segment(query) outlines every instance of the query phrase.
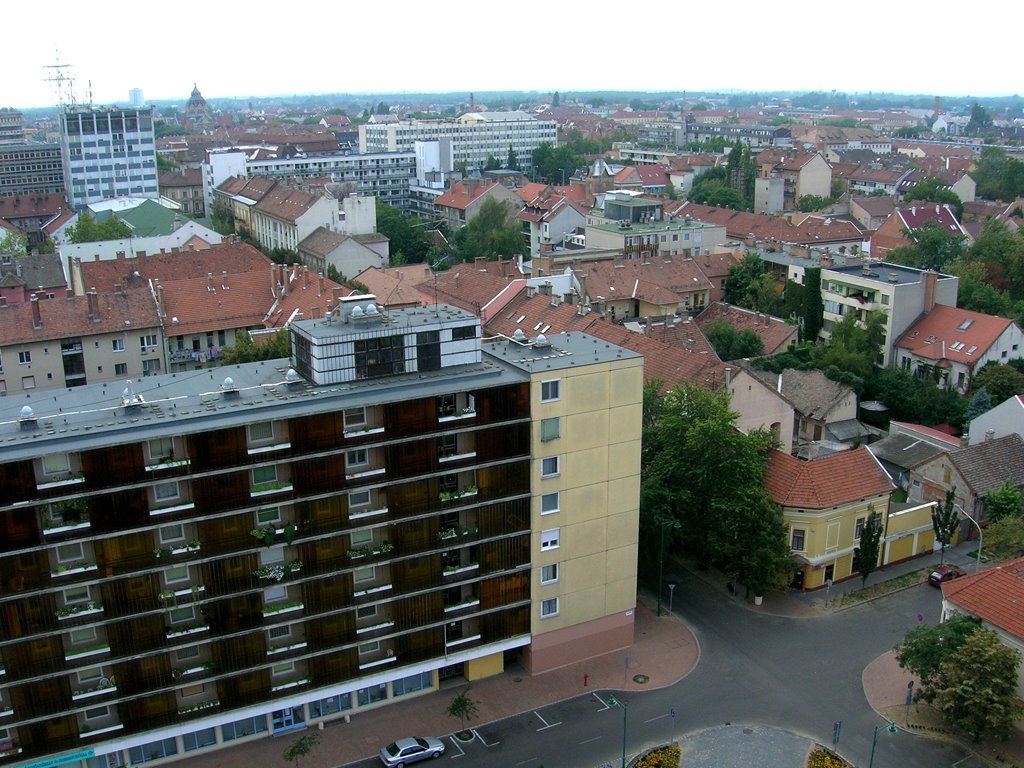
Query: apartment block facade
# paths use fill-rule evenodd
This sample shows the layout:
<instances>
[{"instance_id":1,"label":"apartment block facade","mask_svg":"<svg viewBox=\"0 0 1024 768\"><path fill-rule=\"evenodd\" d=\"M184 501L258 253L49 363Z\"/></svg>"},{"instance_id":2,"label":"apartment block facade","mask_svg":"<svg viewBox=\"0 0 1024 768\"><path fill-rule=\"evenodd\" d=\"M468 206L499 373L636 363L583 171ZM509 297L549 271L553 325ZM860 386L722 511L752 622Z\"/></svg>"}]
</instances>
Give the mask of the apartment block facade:
<instances>
[{"instance_id":1,"label":"apartment block facade","mask_svg":"<svg viewBox=\"0 0 1024 768\"><path fill-rule=\"evenodd\" d=\"M121 196L158 198L159 194L157 179L156 156L152 108L103 108L88 106L66 106L59 114L60 143L65 187L70 205L79 210L92 203Z\"/></svg>"},{"instance_id":2,"label":"apartment block facade","mask_svg":"<svg viewBox=\"0 0 1024 768\"><path fill-rule=\"evenodd\" d=\"M64 178L62 166L60 145L54 144L4 144L0 141L0 196L31 194L62 194L64 190Z\"/></svg>"},{"instance_id":3,"label":"apartment block facade","mask_svg":"<svg viewBox=\"0 0 1024 768\"><path fill-rule=\"evenodd\" d=\"M635 597L642 356L581 334L482 342L478 317L447 306L381 312L372 295L341 299L328 318L293 323L293 358L142 379L110 392L99 386L76 387L56 402L15 396L0 400L0 467L6 492L0 510L0 764L108 768L171 760L228 744L309 726L437 688L444 678L480 679L516 661L532 672L631 644Z\"/></svg>"}]
</instances>

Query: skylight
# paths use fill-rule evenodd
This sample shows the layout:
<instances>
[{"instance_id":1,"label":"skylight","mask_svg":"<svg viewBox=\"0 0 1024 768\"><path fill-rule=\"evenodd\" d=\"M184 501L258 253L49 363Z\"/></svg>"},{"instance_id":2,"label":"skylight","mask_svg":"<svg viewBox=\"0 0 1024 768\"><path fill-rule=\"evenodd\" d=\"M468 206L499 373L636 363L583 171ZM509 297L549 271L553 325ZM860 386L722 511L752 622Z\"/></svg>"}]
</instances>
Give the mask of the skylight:
<instances>
[{"instance_id":1,"label":"skylight","mask_svg":"<svg viewBox=\"0 0 1024 768\"><path fill-rule=\"evenodd\" d=\"M961 322L961 323L958 327L957 331L965 331L973 324L974 320L969 318L967 318Z\"/></svg>"}]
</instances>

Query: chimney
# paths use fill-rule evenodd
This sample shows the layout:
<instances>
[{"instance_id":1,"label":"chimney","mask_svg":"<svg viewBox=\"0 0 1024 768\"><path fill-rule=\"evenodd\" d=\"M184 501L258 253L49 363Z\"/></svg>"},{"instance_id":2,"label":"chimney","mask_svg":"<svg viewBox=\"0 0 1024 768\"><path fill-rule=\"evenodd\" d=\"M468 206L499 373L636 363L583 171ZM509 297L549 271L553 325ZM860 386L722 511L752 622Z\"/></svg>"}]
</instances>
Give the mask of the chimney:
<instances>
[{"instance_id":1,"label":"chimney","mask_svg":"<svg viewBox=\"0 0 1024 768\"><path fill-rule=\"evenodd\" d=\"M42 328L42 323L39 305L39 300L37 295L33 294L30 300L33 318L33 329L38 330Z\"/></svg>"},{"instance_id":2,"label":"chimney","mask_svg":"<svg viewBox=\"0 0 1024 768\"><path fill-rule=\"evenodd\" d=\"M726 366L725 369L725 387L727 392L731 386L732 367Z\"/></svg>"},{"instance_id":3,"label":"chimney","mask_svg":"<svg viewBox=\"0 0 1024 768\"><path fill-rule=\"evenodd\" d=\"M325 288L324 281L324 276L322 273L318 273L318 296L322 296L324 292Z\"/></svg>"},{"instance_id":4,"label":"chimney","mask_svg":"<svg viewBox=\"0 0 1024 768\"><path fill-rule=\"evenodd\" d=\"M711 265L710 253L705 253L704 256L704 265L709 268Z\"/></svg>"},{"instance_id":5,"label":"chimney","mask_svg":"<svg viewBox=\"0 0 1024 768\"><path fill-rule=\"evenodd\" d=\"M304 289L309 287L309 270L304 264L301 268L302 272Z\"/></svg>"},{"instance_id":6,"label":"chimney","mask_svg":"<svg viewBox=\"0 0 1024 768\"><path fill-rule=\"evenodd\" d=\"M155 281L155 290L158 313L161 318L165 317L163 298L163 294L164 290L162 285L157 281Z\"/></svg>"},{"instance_id":7,"label":"chimney","mask_svg":"<svg viewBox=\"0 0 1024 768\"><path fill-rule=\"evenodd\" d=\"M277 286L277 264L272 264L270 268L271 270L271 288L272 298L276 299L279 298Z\"/></svg>"},{"instance_id":8,"label":"chimney","mask_svg":"<svg viewBox=\"0 0 1024 768\"><path fill-rule=\"evenodd\" d=\"M216 292L213 284L213 273L209 271L208 276L208 292Z\"/></svg>"},{"instance_id":9,"label":"chimney","mask_svg":"<svg viewBox=\"0 0 1024 768\"><path fill-rule=\"evenodd\" d=\"M960 447L963 448L969 447L970 443L969 432L964 432L960 438Z\"/></svg>"},{"instance_id":10,"label":"chimney","mask_svg":"<svg viewBox=\"0 0 1024 768\"><path fill-rule=\"evenodd\" d=\"M222 288L227 289L228 287L228 273L226 270L222 272Z\"/></svg>"},{"instance_id":11,"label":"chimney","mask_svg":"<svg viewBox=\"0 0 1024 768\"><path fill-rule=\"evenodd\" d=\"M286 265L278 265L279 282L281 287L281 296L284 297L288 295L289 281L288 271Z\"/></svg>"},{"instance_id":12,"label":"chimney","mask_svg":"<svg viewBox=\"0 0 1024 768\"><path fill-rule=\"evenodd\" d=\"M929 269L921 273L920 281L923 285L923 312L928 313L934 308L936 301L937 278L938 274L933 270Z\"/></svg>"},{"instance_id":13,"label":"chimney","mask_svg":"<svg viewBox=\"0 0 1024 768\"><path fill-rule=\"evenodd\" d=\"M986 442L995 440L995 431L992 429L988 429L985 433L984 438Z\"/></svg>"},{"instance_id":14,"label":"chimney","mask_svg":"<svg viewBox=\"0 0 1024 768\"><path fill-rule=\"evenodd\" d=\"M99 321L98 300L98 296L95 288L91 288L87 295L88 307L88 316L90 321L95 323Z\"/></svg>"}]
</instances>

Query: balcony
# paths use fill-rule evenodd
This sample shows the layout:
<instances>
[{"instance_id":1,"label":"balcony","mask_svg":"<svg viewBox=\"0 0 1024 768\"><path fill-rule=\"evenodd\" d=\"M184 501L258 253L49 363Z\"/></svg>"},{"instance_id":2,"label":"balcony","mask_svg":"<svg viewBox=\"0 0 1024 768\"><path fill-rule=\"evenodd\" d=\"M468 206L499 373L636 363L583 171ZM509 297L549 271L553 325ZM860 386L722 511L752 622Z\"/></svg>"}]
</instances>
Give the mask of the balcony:
<instances>
[{"instance_id":1,"label":"balcony","mask_svg":"<svg viewBox=\"0 0 1024 768\"><path fill-rule=\"evenodd\" d=\"M201 702L182 708L178 709L178 715L183 717L195 714L207 710L213 709L220 706L220 701L215 699L211 701Z\"/></svg>"},{"instance_id":2,"label":"balcony","mask_svg":"<svg viewBox=\"0 0 1024 768\"><path fill-rule=\"evenodd\" d=\"M165 457L154 463L145 466L145 472L155 472L172 469L182 469L190 466L190 459L180 459L176 460L172 457Z\"/></svg>"},{"instance_id":3,"label":"balcony","mask_svg":"<svg viewBox=\"0 0 1024 768\"><path fill-rule=\"evenodd\" d=\"M274 482L263 483L253 486L250 490L250 498L259 498L275 494L291 492L293 489L293 483L285 481L278 481Z\"/></svg>"},{"instance_id":4,"label":"balcony","mask_svg":"<svg viewBox=\"0 0 1024 768\"><path fill-rule=\"evenodd\" d=\"M307 647L307 643L303 641L288 644L273 646L267 650L267 655L270 656L302 650Z\"/></svg>"},{"instance_id":5,"label":"balcony","mask_svg":"<svg viewBox=\"0 0 1024 768\"><path fill-rule=\"evenodd\" d=\"M283 442L270 445L247 448L247 455L251 456L258 455L280 451L288 450L292 447L290 442Z\"/></svg>"},{"instance_id":6,"label":"balcony","mask_svg":"<svg viewBox=\"0 0 1024 768\"><path fill-rule=\"evenodd\" d=\"M76 485L84 483L84 477L80 474L74 474L68 473L54 478L41 483L37 483L37 490L44 490L56 488Z\"/></svg>"},{"instance_id":7,"label":"balcony","mask_svg":"<svg viewBox=\"0 0 1024 768\"><path fill-rule=\"evenodd\" d=\"M71 649L65 652L65 657L66 661L72 661L81 659L110 652L111 649L109 643L102 643L82 648Z\"/></svg>"},{"instance_id":8,"label":"balcony","mask_svg":"<svg viewBox=\"0 0 1024 768\"><path fill-rule=\"evenodd\" d=\"M75 604L65 606L56 610L56 614L58 621L62 621L66 619L77 618L102 613L103 609L102 604L91 601L85 603Z\"/></svg>"},{"instance_id":9,"label":"balcony","mask_svg":"<svg viewBox=\"0 0 1024 768\"><path fill-rule=\"evenodd\" d=\"M149 513L150 517L166 515L192 510L195 508L194 501L170 506L150 509Z\"/></svg>"},{"instance_id":10,"label":"balcony","mask_svg":"<svg viewBox=\"0 0 1024 768\"><path fill-rule=\"evenodd\" d=\"M203 624L201 625L192 625L168 629L165 634L166 638L169 640L208 631L210 626Z\"/></svg>"},{"instance_id":11,"label":"balcony","mask_svg":"<svg viewBox=\"0 0 1024 768\"><path fill-rule=\"evenodd\" d=\"M186 544L173 547L163 548L155 548L153 551L155 557L158 558L170 557L175 555L198 552L201 548L201 544L198 540L194 540Z\"/></svg>"},{"instance_id":12,"label":"balcony","mask_svg":"<svg viewBox=\"0 0 1024 768\"><path fill-rule=\"evenodd\" d=\"M98 565L95 563L80 563L78 564L60 564L51 572L51 576L55 578L69 576L98 570Z\"/></svg>"},{"instance_id":13,"label":"balcony","mask_svg":"<svg viewBox=\"0 0 1024 768\"><path fill-rule=\"evenodd\" d=\"M479 563L471 563L464 565L450 565L444 567L443 574L445 577L454 576L474 571L479 569Z\"/></svg>"},{"instance_id":14,"label":"balcony","mask_svg":"<svg viewBox=\"0 0 1024 768\"><path fill-rule=\"evenodd\" d=\"M99 685L94 688L80 690L72 692L72 701L80 701L111 693L116 693L118 689L110 680L102 678Z\"/></svg>"},{"instance_id":15,"label":"balcony","mask_svg":"<svg viewBox=\"0 0 1024 768\"><path fill-rule=\"evenodd\" d=\"M301 611L304 609L304 603L301 601L291 601L282 603L268 605L263 607L262 614L264 618L277 617L284 614Z\"/></svg>"},{"instance_id":16,"label":"balcony","mask_svg":"<svg viewBox=\"0 0 1024 768\"><path fill-rule=\"evenodd\" d=\"M271 692L275 693L287 690L305 685L311 682L311 678L305 677L297 680L279 683L271 686Z\"/></svg>"},{"instance_id":17,"label":"balcony","mask_svg":"<svg viewBox=\"0 0 1024 768\"><path fill-rule=\"evenodd\" d=\"M79 734L79 738L83 739L105 734L122 730L124 727L124 723L115 723L110 725L99 727L94 729L87 726L83 728Z\"/></svg>"}]
</instances>

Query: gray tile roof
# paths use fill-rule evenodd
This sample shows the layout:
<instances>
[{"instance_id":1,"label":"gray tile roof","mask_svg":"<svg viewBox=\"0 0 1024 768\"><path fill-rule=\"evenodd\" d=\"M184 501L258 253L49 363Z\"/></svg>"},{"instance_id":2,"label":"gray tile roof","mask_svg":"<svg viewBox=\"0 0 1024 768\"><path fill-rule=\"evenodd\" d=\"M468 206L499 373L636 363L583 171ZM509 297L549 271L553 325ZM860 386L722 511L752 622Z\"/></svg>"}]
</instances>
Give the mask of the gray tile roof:
<instances>
[{"instance_id":1,"label":"gray tile roof","mask_svg":"<svg viewBox=\"0 0 1024 768\"><path fill-rule=\"evenodd\" d=\"M940 448L919 438L903 433L896 433L888 436L870 445L869 449L879 460L905 470L913 467L944 451Z\"/></svg>"},{"instance_id":2,"label":"gray tile roof","mask_svg":"<svg viewBox=\"0 0 1024 768\"><path fill-rule=\"evenodd\" d=\"M950 452L951 460L976 494L983 495L999 488L1003 483L1008 481L1017 488L1024 487L1024 441L1018 433L1012 433L1001 438L989 440Z\"/></svg>"},{"instance_id":3,"label":"gray tile roof","mask_svg":"<svg viewBox=\"0 0 1024 768\"><path fill-rule=\"evenodd\" d=\"M825 419L833 408L852 391L850 387L830 379L818 370L803 371L794 369L785 369L781 375L781 386L780 375L767 371L752 371L755 376L777 391L790 402L799 413L814 419Z\"/></svg>"}]
</instances>

